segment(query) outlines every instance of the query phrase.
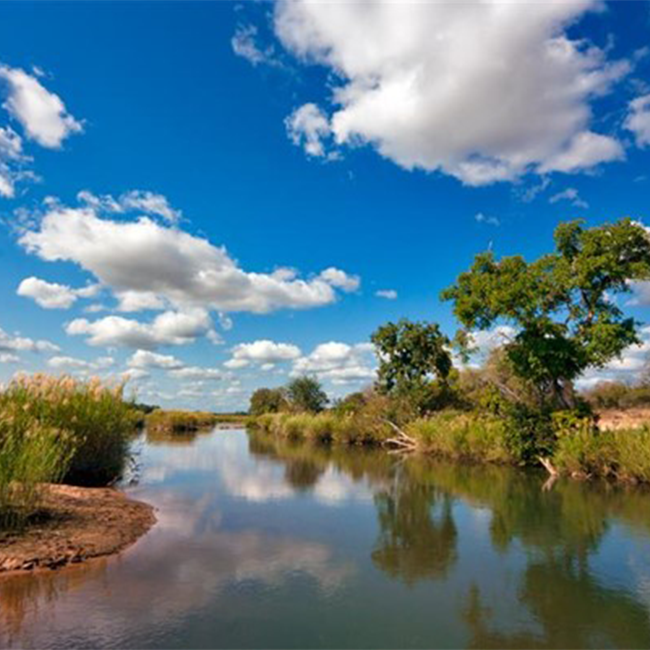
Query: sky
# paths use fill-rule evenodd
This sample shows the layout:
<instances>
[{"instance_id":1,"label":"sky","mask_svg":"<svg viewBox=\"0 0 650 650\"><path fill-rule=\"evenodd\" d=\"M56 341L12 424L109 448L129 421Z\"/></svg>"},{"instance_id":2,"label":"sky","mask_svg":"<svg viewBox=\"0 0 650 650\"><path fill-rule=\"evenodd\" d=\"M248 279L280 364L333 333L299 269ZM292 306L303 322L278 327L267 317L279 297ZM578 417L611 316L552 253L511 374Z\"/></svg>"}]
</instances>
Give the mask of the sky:
<instances>
[{"instance_id":1,"label":"sky","mask_svg":"<svg viewBox=\"0 0 650 650\"><path fill-rule=\"evenodd\" d=\"M0 3L0 381L8 381L18 372L44 371L127 381L128 391L149 404L226 411L246 408L252 389L281 385L300 373L317 375L333 398L371 384L377 364L368 338L379 325L402 317L439 322L450 337L458 329L450 307L437 297L487 247L499 256L521 254L530 260L552 249L554 227L576 217L593 226L627 216L650 225L650 2L569 0L558 2L316 2L305 0L272 2L30 2ZM645 343L582 381L585 386L603 378L632 380L643 367L650 345L650 327L641 331ZM619 303L647 327L650 284L639 283ZM509 330L503 327L476 337L483 350L497 344Z\"/></svg>"}]
</instances>

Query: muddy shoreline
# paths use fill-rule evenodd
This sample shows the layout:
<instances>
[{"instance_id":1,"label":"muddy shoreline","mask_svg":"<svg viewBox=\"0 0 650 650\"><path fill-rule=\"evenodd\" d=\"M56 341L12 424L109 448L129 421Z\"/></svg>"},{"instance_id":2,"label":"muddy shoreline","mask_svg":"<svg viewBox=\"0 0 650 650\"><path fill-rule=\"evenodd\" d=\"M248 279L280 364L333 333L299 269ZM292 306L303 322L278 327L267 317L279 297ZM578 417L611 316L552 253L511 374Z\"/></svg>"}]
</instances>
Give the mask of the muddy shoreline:
<instances>
[{"instance_id":1,"label":"muddy shoreline","mask_svg":"<svg viewBox=\"0 0 650 650\"><path fill-rule=\"evenodd\" d=\"M156 521L153 507L145 503L131 499L119 490L111 488L83 488L64 485L48 485L43 487L42 512L22 533L0 533L0 575L8 572L27 571L41 568L52 569L94 558L115 554L128 547L148 531Z\"/></svg>"}]
</instances>

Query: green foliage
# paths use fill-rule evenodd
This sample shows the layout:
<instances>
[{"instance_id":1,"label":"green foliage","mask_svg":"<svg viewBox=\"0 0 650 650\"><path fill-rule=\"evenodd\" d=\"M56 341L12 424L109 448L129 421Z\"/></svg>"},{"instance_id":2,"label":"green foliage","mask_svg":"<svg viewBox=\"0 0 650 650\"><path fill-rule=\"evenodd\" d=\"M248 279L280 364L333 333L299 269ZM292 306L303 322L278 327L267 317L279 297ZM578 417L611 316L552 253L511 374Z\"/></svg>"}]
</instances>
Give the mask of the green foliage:
<instances>
[{"instance_id":1,"label":"green foliage","mask_svg":"<svg viewBox=\"0 0 650 650\"><path fill-rule=\"evenodd\" d=\"M466 460L477 462L510 463L513 459L506 442L506 427L503 419L485 414L444 411L429 417L416 420L406 426L406 433L417 441L419 449L423 452L457 460Z\"/></svg>"},{"instance_id":2,"label":"green foliage","mask_svg":"<svg viewBox=\"0 0 650 650\"><path fill-rule=\"evenodd\" d=\"M380 327L372 334L371 339L377 350L380 360L377 384L380 392L400 398L408 398L420 414L442 406L448 397L447 379L452 367L451 357L448 349L450 344L449 339L441 333L439 326L434 323L415 323L403 318L397 323L388 323Z\"/></svg>"},{"instance_id":3,"label":"green foliage","mask_svg":"<svg viewBox=\"0 0 650 650\"><path fill-rule=\"evenodd\" d=\"M194 411L172 410L165 410L157 409L149 414L146 418L147 430L174 433L180 433L196 431L203 428L214 427L219 419L214 413Z\"/></svg>"},{"instance_id":4,"label":"green foliage","mask_svg":"<svg viewBox=\"0 0 650 650\"><path fill-rule=\"evenodd\" d=\"M643 227L626 218L615 223L586 229L578 221L561 224L555 231L556 251L530 263L518 256L496 260L492 251L477 256L470 270L460 275L455 285L442 292L441 299L454 301L454 314L467 330L491 328L496 322L511 322L518 330L516 337L504 347L517 375L536 389L539 403L562 408L572 403L571 382L588 368L604 365L631 344L639 342L636 321L624 316L611 297L629 291L629 282L650 279L650 241ZM466 331L460 340L469 341Z\"/></svg>"},{"instance_id":5,"label":"green foliage","mask_svg":"<svg viewBox=\"0 0 650 650\"><path fill-rule=\"evenodd\" d=\"M106 387L97 378L84 383L69 377L52 377L40 374L24 376L12 382L0 396L0 412L16 421L22 421L21 427L27 431L33 422L44 427L66 432L71 436L74 452L63 480L68 483L80 485L105 485L117 479L121 475L128 453L129 440L135 429L138 418L132 406L123 400L122 386Z\"/></svg>"},{"instance_id":6,"label":"green foliage","mask_svg":"<svg viewBox=\"0 0 650 650\"><path fill-rule=\"evenodd\" d=\"M0 529L9 530L22 528L28 520L38 509L41 484L59 481L66 474L74 449L73 441L70 435L58 430L24 418L14 418L4 410L0 418Z\"/></svg>"},{"instance_id":7,"label":"green foliage","mask_svg":"<svg viewBox=\"0 0 650 650\"><path fill-rule=\"evenodd\" d=\"M291 381L286 388L286 395L293 410L298 411L317 413L321 411L326 407L329 400L320 383L314 377L306 376L302 376Z\"/></svg>"},{"instance_id":8,"label":"green foliage","mask_svg":"<svg viewBox=\"0 0 650 650\"><path fill-rule=\"evenodd\" d=\"M555 435L550 411L530 407L524 404L515 403L510 405L505 420L506 427L505 444L510 454L518 463L532 465L537 464L539 457L548 457L553 451L555 443Z\"/></svg>"},{"instance_id":9,"label":"green foliage","mask_svg":"<svg viewBox=\"0 0 650 650\"><path fill-rule=\"evenodd\" d=\"M289 406L285 389L281 388L260 388L253 393L250 399L249 413L254 416L260 415L264 413L275 413L287 410Z\"/></svg>"}]
</instances>

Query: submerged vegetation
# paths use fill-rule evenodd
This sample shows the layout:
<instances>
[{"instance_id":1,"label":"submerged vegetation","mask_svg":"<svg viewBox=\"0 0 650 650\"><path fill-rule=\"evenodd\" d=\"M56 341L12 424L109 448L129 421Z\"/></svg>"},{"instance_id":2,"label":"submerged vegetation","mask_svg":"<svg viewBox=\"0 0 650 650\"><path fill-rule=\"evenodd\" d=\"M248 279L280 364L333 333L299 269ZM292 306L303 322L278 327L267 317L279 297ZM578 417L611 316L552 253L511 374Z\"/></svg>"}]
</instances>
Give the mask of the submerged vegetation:
<instances>
[{"instance_id":1,"label":"submerged vegetation","mask_svg":"<svg viewBox=\"0 0 650 650\"><path fill-rule=\"evenodd\" d=\"M291 388L261 389L252 395L250 410L255 427L288 438L347 444L380 444L398 451L417 451L471 461L544 466L552 475L567 474L576 477L600 476L630 481L650 481L650 427L601 431L594 408L650 404L648 386L625 388L618 385L593 390L584 397L575 390L574 383L586 370L605 366L631 345L640 344L637 321L625 316L614 300L616 294L628 292L630 282L650 279L650 241L643 227L626 218L615 223L587 229L579 222L562 223L555 232L556 251L530 263L518 256L496 260L492 251L478 255L470 270L460 275L456 284L443 292L441 297L454 303L454 313L462 325L453 342L463 363L454 368L451 342L435 323L413 323L405 319L379 327L371 337L380 361L376 385L362 393L354 393L325 411L325 402L310 408L292 397ZM507 338L493 349L480 368L466 365L476 346L476 333L498 326ZM310 384L311 394L323 393L314 377L295 380Z\"/></svg>"},{"instance_id":2,"label":"submerged vegetation","mask_svg":"<svg viewBox=\"0 0 650 650\"><path fill-rule=\"evenodd\" d=\"M95 379L84 383L67 376L55 377L39 374L31 376L20 376L9 384L0 394L0 523L4 528L21 526L39 507L39 483L62 482L78 485L108 485L121 475L127 458L129 439L135 429L138 417L130 403L123 399L123 386L107 386Z\"/></svg>"}]
</instances>

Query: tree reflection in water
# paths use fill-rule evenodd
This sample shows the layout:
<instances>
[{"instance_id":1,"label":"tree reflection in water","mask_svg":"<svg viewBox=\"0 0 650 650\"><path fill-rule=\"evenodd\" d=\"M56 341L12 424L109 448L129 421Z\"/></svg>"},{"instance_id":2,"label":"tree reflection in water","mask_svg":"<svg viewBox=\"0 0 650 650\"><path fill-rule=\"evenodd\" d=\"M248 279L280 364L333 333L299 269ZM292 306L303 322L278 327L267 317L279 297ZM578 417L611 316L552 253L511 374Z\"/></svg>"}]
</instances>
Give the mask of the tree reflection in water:
<instances>
[{"instance_id":1,"label":"tree reflection in water","mask_svg":"<svg viewBox=\"0 0 650 650\"><path fill-rule=\"evenodd\" d=\"M379 537L372 552L373 563L392 577L403 579L408 585L420 580L440 578L457 559L457 532L452 513L452 497L441 492L434 486L403 480L399 470L392 490L378 493L375 498L380 529Z\"/></svg>"},{"instance_id":2,"label":"tree reflection in water","mask_svg":"<svg viewBox=\"0 0 650 650\"><path fill-rule=\"evenodd\" d=\"M650 647L650 591L643 592L643 579L650 585L650 562L643 545L650 547L650 496L646 491L558 480L551 491L541 491L545 476L500 467L464 466L415 457L398 460L379 450L311 445L240 432L168 441L159 438L148 440L146 469L159 480L145 488L159 507L159 525L121 561L110 560L44 574L0 578L0 646L64 645L65 640L82 640L89 646L102 639L115 648L125 643L192 647L254 645L262 639L274 646L309 645L317 629L323 644L333 648L347 645L498 648Z\"/></svg>"}]
</instances>

